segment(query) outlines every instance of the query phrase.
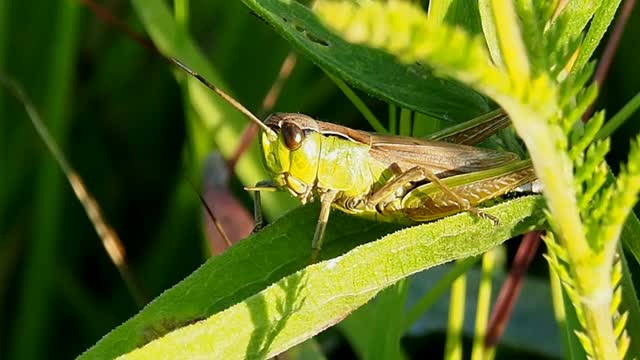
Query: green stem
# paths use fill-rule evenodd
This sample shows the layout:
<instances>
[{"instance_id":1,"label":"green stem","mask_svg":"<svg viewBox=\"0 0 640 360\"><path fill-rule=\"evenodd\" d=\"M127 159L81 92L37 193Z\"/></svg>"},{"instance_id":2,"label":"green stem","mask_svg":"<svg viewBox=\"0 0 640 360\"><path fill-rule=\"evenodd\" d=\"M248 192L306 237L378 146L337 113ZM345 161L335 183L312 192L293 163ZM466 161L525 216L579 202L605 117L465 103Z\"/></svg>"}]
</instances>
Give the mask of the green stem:
<instances>
[{"instance_id":1,"label":"green stem","mask_svg":"<svg viewBox=\"0 0 640 360\"><path fill-rule=\"evenodd\" d=\"M601 275L600 286L586 291L588 289L582 289L579 293L582 299L582 309L584 314L586 331L592 343L593 349L593 357L596 359L611 359L618 358L618 353L616 339L614 333L610 309L612 290L612 285L608 279L610 275L608 269L591 267L585 271L576 270L577 273L584 277L591 273L595 276ZM608 278L605 281L604 277ZM580 275L577 279L579 281Z\"/></svg>"},{"instance_id":2,"label":"green stem","mask_svg":"<svg viewBox=\"0 0 640 360\"><path fill-rule=\"evenodd\" d=\"M400 112L399 130L399 134L405 136L411 136L411 129L412 131L411 123L412 111L407 109L402 108Z\"/></svg>"},{"instance_id":3,"label":"green stem","mask_svg":"<svg viewBox=\"0 0 640 360\"><path fill-rule=\"evenodd\" d=\"M494 250L490 250L483 255L482 262L482 271L478 293L478 298L475 323L475 336L473 342L471 360L481 360L486 359L485 339L488 320L490 312L492 281L492 276L495 266L496 256Z\"/></svg>"},{"instance_id":4,"label":"green stem","mask_svg":"<svg viewBox=\"0 0 640 360\"><path fill-rule=\"evenodd\" d=\"M397 134L398 128L397 130L398 125L397 121L397 108L394 104L389 104L389 133L393 134Z\"/></svg>"},{"instance_id":5,"label":"green stem","mask_svg":"<svg viewBox=\"0 0 640 360\"><path fill-rule=\"evenodd\" d=\"M383 133L389 133L382 124L359 96L343 81L337 77L333 75L328 72L324 72L341 90L366 119L374 129L376 132Z\"/></svg>"},{"instance_id":6,"label":"green stem","mask_svg":"<svg viewBox=\"0 0 640 360\"><path fill-rule=\"evenodd\" d=\"M514 4L510 1L500 0L492 0L492 6L494 23L497 30L497 39L499 44L501 55L511 79L516 80L521 84L525 84L529 81L530 71L529 61L525 45L522 39L520 28L515 12Z\"/></svg>"},{"instance_id":7,"label":"green stem","mask_svg":"<svg viewBox=\"0 0 640 360\"><path fill-rule=\"evenodd\" d=\"M455 280L451 289L451 295L449 311L449 317L445 347L444 359L449 360L458 360L462 359L462 336L464 320L466 288L466 276L462 275Z\"/></svg>"},{"instance_id":8,"label":"green stem","mask_svg":"<svg viewBox=\"0 0 640 360\"><path fill-rule=\"evenodd\" d=\"M501 68L504 68L504 63L501 52L500 53L499 42L496 33L495 21L493 15L491 4L490 5L491 0L479 0L478 6L484 38L492 60L495 65Z\"/></svg>"},{"instance_id":9,"label":"green stem","mask_svg":"<svg viewBox=\"0 0 640 360\"><path fill-rule=\"evenodd\" d=\"M12 332L13 340L10 358L22 359L43 357L48 334L42 324L48 324L50 316L51 298L53 280L52 270L61 259L57 258L61 211L63 202L63 179L55 163L49 157L44 157L38 174L36 196L37 208L34 215L32 227L32 237L25 255L26 260L22 287L18 295L19 303L16 312L16 327ZM40 84L46 89L45 94L46 98L42 114L53 134L62 145L67 134L68 122L68 111L67 102L72 82L75 49L77 44L78 3L65 1L56 6L57 14L52 14L52 40L44 70L47 75Z\"/></svg>"},{"instance_id":10,"label":"green stem","mask_svg":"<svg viewBox=\"0 0 640 360\"><path fill-rule=\"evenodd\" d=\"M187 32L188 19L189 15L189 0L174 0L174 14L176 21L177 25L184 29L185 32Z\"/></svg>"}]
</instances>

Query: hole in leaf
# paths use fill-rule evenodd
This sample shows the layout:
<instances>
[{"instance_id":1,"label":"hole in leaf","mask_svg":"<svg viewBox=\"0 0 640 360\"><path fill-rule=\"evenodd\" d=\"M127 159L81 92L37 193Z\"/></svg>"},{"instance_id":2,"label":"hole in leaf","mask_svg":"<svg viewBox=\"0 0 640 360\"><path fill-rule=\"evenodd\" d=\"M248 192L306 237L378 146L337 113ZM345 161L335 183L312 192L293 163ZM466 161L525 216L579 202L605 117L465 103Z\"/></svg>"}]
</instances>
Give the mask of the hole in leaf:
<instances>
[{"instance_id":1,"label":"hole in leaf","mask_svg":"<svg viewBox=\"0 0 640 360\"><path fill-rule=\"evenodd\" d=\"M307 32L305 32L305 36L311 41L318 44L326 47L330 46L330 43L327 41L316 36L311 33Z\"/></svg>"},{"instance_id":2,"label":"hole in leaf","mask_svg":"<svg viewBox=\"0 0 640 360\"><path fill-rule=\"evenodd\" d=\"M326 47L330 46L330 44L328 41L321 38L306 30L304 26L298 24L294 24L294 26L295 30L302 33L309 40L315 43Z\"/></svg>"}]
</instances>

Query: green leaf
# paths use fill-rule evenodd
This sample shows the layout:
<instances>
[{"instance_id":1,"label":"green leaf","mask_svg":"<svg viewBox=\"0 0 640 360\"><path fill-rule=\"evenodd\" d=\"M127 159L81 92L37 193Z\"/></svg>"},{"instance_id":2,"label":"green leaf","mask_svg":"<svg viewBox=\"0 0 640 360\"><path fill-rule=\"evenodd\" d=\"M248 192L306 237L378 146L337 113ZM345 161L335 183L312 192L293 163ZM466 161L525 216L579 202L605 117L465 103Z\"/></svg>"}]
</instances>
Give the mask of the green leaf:
<instances>
[{"instance_id":1,"label":"green leaf","mask_svg":"<svg viewBox=\"0 0 640 360\"><path fill-rule=\"evenodd\" d=\"M492 8L496 29L496 33L505 67L510 76L512 82L517 86L526 86L531 74L530 63L524 41L522 35L522 30L519 24L519 20L516 13L515 6L509 2L493 1Z\"/></svg>"},{"instance_id":2,"label":"green leaf","mask_svg":"<svg viewBox=\"0 0 640 360\"><path fill-rule=\"evenodd\" d=\"M510 54L518 54L518 59L510 59L506 67L519 76L516 83L508 74L492 65L483 38L476 36L471 36L461 29L444 25L436 26L429 26L426 16L421 9L406 2L396 1L387 3L365 2L361 7L348 2L326 1L318 1L315 10L327 25L343 35L347 40L389 52L408 64L417 62L428 65L449 76L465 83L492 98L509 112L510 108L520 104L518 100L527 98L528 112L534 110L539 113L536 117L546 118L552 114L556 106L553 102L556 91L548 78L542 76L528 83L528 70L523 45L515 35L500 37L501 50L507 49ZM514 14L510 14L510 21L503 20L496 24L498 30L517 21Z\"/></svg>"},{"instance_id":3,"label":"green leaf","mask_svg":"<svg viewBox=\"0 0 640 360\"><path fill-rule=\"evenodd\" d=\"M516 10L519 19L521 23L522 38L526 46L529 56L529 60L532 66L532 70L533 74L546 72L549 67L548 62L549 58L545 48L545 41L543 29L545 25L540 14L541 10L539 2L535 3L531 0L523 0L515 2Z\"/></svg>"},{"instance_id":4,"label":"green leaf","mask_svg":"<svg viewBox=\"0 0 640 360\"><path fill-rule=\"evenodd\" d=\"M565 353L568 353L570 359L586 359L587 355L581 343L577 334L583 329L579 321L575 306L570 299L565 287L562 287L562 297L566 316L563 328L567 331L563 335L565 339L565 345L568 347Z\"/></svg>"},{"instance_id":5,"label":"green leaf","mask_svg":"<svg viewBox=\"0 0 640 360\"><path fill-rule=\"evenodd\" d=\"M296 48L324 70L344 80L351 85L383 100L442 119L459 122L481 115L489 110L489 105L485 98L472 90L455 82L436 77L422 66L415 64L403 64L395 60L394 57L381 51L349 43L327 30L309 8L294 1L278 0L243 0L246 5L273 27L276 31Z\"/></svg>"},{"instance_id":6,"label":"green leaf","mask_svg":"<svg viewBox=\"0 0 640 360\"><path fill-rule=\"evenodd\" d=\"M484 210L501 221L498 226L468 214L461 214L438 221L398 231L372 243L367 243L399 227L390 224L374 223L335 212L330 220L322 258L332 259L306 267L311 251L310 244L317 217L317 206L307 206L294 210L258 234L242 241L223 254L210 260L183 281L157 298L137 315L107 335L80 358L111 358L131 351L162 335L167 334L130 354L132 358L174 357L189 358L200 356L225 359L267 357L277 354L331 326L368 301L380 291L408 275L454 259L477 255L514 236L523 233L543 220L541 196L529 196L512 200Z\"/></svg>"},{"instance_id":7,"label":"green leaf","mask_svg":"<svg viewBox=\"0 0 640 360\"><path fill-rule=\"evenodd\" d=\"M584 40L577 60L574 66L574 71L580 70L589 60L600 43L613 19L615 15L621 0L606 0L601 3L594 16L589 27L589 29Z\"/></svg>"},{"instance_id":8,"label":"green leaf","mask_svg":"<svg viewBox=\"0 0 640 360\"><path fill-rule=\"evenodd\" d=\"M571 41L579 37L587 26L597 10L599 1L595 0L588 0L586 1L573 1L567 2L559 15L552 21L548 32L554 35L555 40L549 45L556 49L560 49Z\"/></svg>"},{"instance_id":9,"label":"green leaf","mask_svg":"<svg viewBox=\"0 0 640 360\"><path fill-rule=\"evenodd\" d=\"M631 338L630 347L627 354L640 354L640 306L635 288L633 282L632 275L629 268L621 247L619 247L621 256L622 268L622 277L620 285L622 288L622 302L619 310L621 314L627 312L629 317L626 328L628 336ZM635 232L636 237L640 232Z\"/></svg>"},{"instance_id":10,"label":"green leaf","mask_svg":"<svg viewBox=\"0 0 640 360\"><path fill-rule=\"evenodd\" d=\"M626 220L624 225L622 229L621 237L621 241L627 251L629 251L634 257L640 266L640 221L635 213L631 212Z\"/></svg>"},{"instance_id":11,"label":"green leaf","mask_svg":"<svg viewBox=\"0 0 640 360\"><path fill-rule=\"evenodd\" d=\"M384 290L373 300L357 310L346 319L340 323L339 327L360 359L404 359L400 340L404 333L403 325L404 311L408 288L408 279L404 279Z\"/></svg>"},{"instance_id":12,"label":"green leaf","mask_svg":"<svg viewBox=\"0 0 640 360\"><path fill-rule=\"evenodd\" d=\"M450 25L459 26L463 28L468 32L473 34L477 34L481 33L480 15L477 3L464 0L432 0L429 3L428 21L440 23L444 22Z\"/></svg>"},{"instance_id":13,"label":"green leaf","mask_svg":"<svg viewBox=\"0 0 640 360\"><path fill-rule=\"evenodd\" d=\"M497 37L495 21L493 14L491 3L491 0L479 0L478 4L483 34L485 41L493 62L497 67L503 68L504 64Z\"/></svg>"}]
</instances>

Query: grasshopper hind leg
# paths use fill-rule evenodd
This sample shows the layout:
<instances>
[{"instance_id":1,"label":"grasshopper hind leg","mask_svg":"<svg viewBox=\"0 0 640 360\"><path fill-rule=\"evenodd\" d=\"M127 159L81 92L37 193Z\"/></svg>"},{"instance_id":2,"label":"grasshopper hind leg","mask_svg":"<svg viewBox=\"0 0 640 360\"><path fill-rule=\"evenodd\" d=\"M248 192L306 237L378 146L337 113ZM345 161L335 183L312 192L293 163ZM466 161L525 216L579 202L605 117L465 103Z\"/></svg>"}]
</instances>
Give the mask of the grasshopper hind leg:
<instances>
[{"instance_id":1,"label":"grasshopper hind leg","mask_svg":"<svg viewBox=\"0 0 640 360\"><path fill-rule=\"evenodd\" d=\"M474 212L475 206L489 200L510 192L515 189L536 179L535 172L529 161L521 161L501 170L490 169L485 172L487 176L479 176L478 180L465 182L461 181L454 181L453 177L445 180L458 185L450 189L458 196L466 201L470 208L461 207L460 202L453 199L448 191L442 191L441 187L435 182L423 185L411 190L403 199L402 206L397 208L389 208L389 212L399 211L412 220L420 222L432 220L462 211L469 211L483 218L491 220L494 224L498 222L496 218L480 211L478 213ZM468 175L459 175L463 177Z\"/></svg>"},{"instance_id":2,"label":"grasshopper hind leg","mask_svg":"<svg viewBox=\"0 0 640 360\"><path fill-rule=\"evenodd\" d=\"M367 207L374 207L382 203L399 189L410 183L427 180L439 188L446 199L446 204L437 204L432 201L427 203L421 208L400 210L406 213L412 220L421 221L426 221L424 213L429 213L428 220L445 216L454 213L462 211L470 212L482 219L487 219L496 225L498 224L498 219L489 214L483 212L471 204L468 199L460 195L443 183L433 172L426 168L416 166L406 171L387 183L368 197L367 202ZM415 212L414 216L410 215Z\"/></svg>"},{"instance_id":3,"label":"grasshopper hind leg","mask_svg":"<svg viewBox=\"0 0 640 360\"><path fill-rule=\"evenodd\" d=\"M429 170L425 168L420 168L424 174L427 179L436 185L448 196L456 203L460 206L461 211L465 211L473 214L479 218L489 220L495 225L499 225L499 220L495 217L487 213L483 212L476 207L472 205L470 201L466 198L460 195L450 188L439 179L434 173Z\"/></svg>"}]
</instances>

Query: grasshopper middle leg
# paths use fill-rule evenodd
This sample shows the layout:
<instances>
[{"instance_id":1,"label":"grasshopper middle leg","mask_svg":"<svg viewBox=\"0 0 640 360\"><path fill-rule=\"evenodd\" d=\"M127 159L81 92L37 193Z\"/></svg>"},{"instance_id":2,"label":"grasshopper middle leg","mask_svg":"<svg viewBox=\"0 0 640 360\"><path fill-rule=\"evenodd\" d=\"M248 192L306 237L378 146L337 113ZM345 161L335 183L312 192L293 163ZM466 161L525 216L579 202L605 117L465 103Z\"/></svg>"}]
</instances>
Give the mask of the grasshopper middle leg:
<instances>
[{"instance_id":1,"label":"grasshopper middle leg","mask_svg":"<svg viewBox=\"0 0 640 360\"><path fill-rule=\"evenodd\" d=\"M325 232L331 210L331 206L335 199L339 191L333 190L328 190L320 195L321 208L315 231L314 236L312 243L312 251L311 262L314 263L322 247Z\"/></svg>"}]
</instances>

